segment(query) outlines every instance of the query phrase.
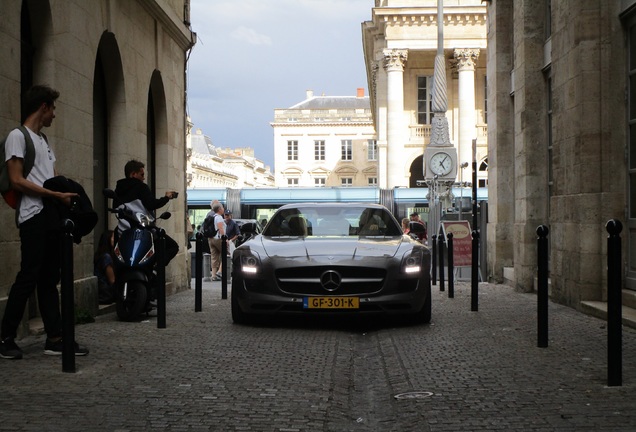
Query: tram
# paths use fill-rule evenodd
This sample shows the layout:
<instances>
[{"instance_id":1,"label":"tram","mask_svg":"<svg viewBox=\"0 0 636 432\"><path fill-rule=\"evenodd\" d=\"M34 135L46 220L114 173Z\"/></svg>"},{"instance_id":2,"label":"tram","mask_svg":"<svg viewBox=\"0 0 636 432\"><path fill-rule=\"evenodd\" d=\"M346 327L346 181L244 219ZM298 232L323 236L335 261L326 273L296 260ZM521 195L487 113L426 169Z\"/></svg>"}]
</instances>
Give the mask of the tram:
<instances>
[{"instance_id":1,"label":"tram","mask_svg":"<svg viewBox=\"0 0 636 432\"><path fill-rule=\"evenodd\" d=\"M422 219L427 223L429 210L428 199L428 187L383 189L375 187L286 187L284 188L246 188L242 189L222 188L200 188L187 190L187 204L191 222L197 227L202 223L205 216L210 210L210 203L214 200L221 202L225 208L233 211L233 219L256 219L264 225L281 205L291 203L314 202L352 202L381 204L387 207L398 220L414 212L419 213ZM472 209L472 187L455 187L451 190L454 196L452 207L446 210L446 215L469 219ZM487 188L477 188L477 202L487 201L488 196Z\"/></svg>"}]
</instances>

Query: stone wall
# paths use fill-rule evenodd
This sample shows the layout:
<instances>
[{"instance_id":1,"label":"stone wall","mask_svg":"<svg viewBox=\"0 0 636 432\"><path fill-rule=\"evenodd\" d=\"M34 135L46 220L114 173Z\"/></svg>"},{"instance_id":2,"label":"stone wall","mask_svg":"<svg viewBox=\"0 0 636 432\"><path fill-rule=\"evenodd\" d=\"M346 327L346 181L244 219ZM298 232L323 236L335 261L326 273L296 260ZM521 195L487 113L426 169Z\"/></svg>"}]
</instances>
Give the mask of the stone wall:
<instances>
[{"instance_id":1,"label":"stone wall","mask_svg":"<svg viewBox=\"0 0 636 432\"><path fill-rule=\"evenodd\" d=\"M0 0L3 18L0 22L0 90L4 97L0 109L0 132L3 136L20 121L20 86L29 85L29 70L32 74L32 83L45 83L61 92L53 126L45 130L57 158L56 168L59 173L80 182L85 188L99 213L100 221L93 235L86 236L79 245L74 246L74 274L77 288L94 284L92 258L95 244L104 228L114 226L114 220L105 213L105 201L99 192L105 186L114 188L116 180L123 177L123 165L129 159L136 158L144 162L156 188L157 196L163 196L165 190L178 190L183 198L169 203L173 217L161 225L185 248L185 56L193 42L193 35L183 22L185 1L163 1L141 0L115 2L107 0L50 0L25 2ZM14 213L3 201L0 205L0 256L4 269L0 274L0 315L19 266L19 237L14 222ZM182 250L167 269L167 282L183 290L189 286L186 250ZM22 13L30 24L32 31L24 33L32 40L32 54L24 65L20 46ZM149 123L149 94L153 101L153 123ZM91 302L90 296L78 296L82 301ZM154 124L153 134L149 133L148 124Z\"/></svg>"}]
</instances>

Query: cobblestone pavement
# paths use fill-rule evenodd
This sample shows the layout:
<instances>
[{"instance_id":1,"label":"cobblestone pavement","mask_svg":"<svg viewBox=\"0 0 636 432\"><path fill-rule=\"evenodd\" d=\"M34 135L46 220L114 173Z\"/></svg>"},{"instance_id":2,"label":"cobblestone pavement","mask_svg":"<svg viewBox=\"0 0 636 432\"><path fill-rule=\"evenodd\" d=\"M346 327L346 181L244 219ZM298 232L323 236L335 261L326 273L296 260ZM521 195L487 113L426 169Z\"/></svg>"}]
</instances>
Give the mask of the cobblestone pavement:
<instances>
[{"instance_id":1,"label":"cobblestone pavement","mask_svg":"<svg viewBox=\"0 0 636 432\"><path fill-rule=\"evenodd\" d=\"M20 361L0 360L0 431L277 431L621 431L636 431L636 331L623 328L623 386L607 387L607 331L605 322L551 302L549 348L537 348L536 295L518 293L503 285L479 284L479 312L470 312L470 284L457 283L454 300L433 287L433 322L426 326L400 326L390 322L324 322L286 321L264 326L232 325L229 300L221 300L220 283L204 283L203 312L194 313L194 289L167 298L167 329L156 329L156 316L137 323L118 322L114 313L98 317L95 323L76 326L76 339L91 348L90 356L76 358L77 373L63 373L61 358L42 355L44 336L27 337L18 342L26 354Z\"/></svg>"}]
</instances>

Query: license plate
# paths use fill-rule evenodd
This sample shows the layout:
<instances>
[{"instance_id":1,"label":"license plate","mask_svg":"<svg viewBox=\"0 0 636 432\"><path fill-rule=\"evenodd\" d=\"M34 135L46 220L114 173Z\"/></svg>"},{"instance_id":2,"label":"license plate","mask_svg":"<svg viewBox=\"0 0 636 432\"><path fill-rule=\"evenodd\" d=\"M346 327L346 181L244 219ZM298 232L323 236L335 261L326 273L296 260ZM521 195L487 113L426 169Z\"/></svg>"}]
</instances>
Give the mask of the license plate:
<instances>
[{"instance_id":1,"label":"license plate","mask_svg":"<svg viewBox=\"0 0 636 432\"><path fill-rule=\"evenodd\" d=\"M303 307L306 309L359 309L359 297L305 297L303 300Z\"/></svg>"}]
</instances>

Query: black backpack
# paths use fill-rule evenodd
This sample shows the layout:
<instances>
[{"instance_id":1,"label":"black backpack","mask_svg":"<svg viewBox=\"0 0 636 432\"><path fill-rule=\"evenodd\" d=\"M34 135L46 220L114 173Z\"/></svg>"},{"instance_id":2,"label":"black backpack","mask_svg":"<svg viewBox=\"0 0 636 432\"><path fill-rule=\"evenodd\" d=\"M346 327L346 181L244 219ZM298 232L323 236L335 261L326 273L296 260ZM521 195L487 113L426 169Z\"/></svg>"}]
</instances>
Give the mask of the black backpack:
<instances>
[{"instance_id":1,"label":"black backpack","mask_svg":"<svg viewBox=\"0 0 636 432\"><path fill-rule=\"evenodd\" d=\"M210 214L205 218L201 227L201 231L204 237L211 238L215 237L217 233L217 229L214 221L216 214Z\"/></svg>"}]
</instances>

